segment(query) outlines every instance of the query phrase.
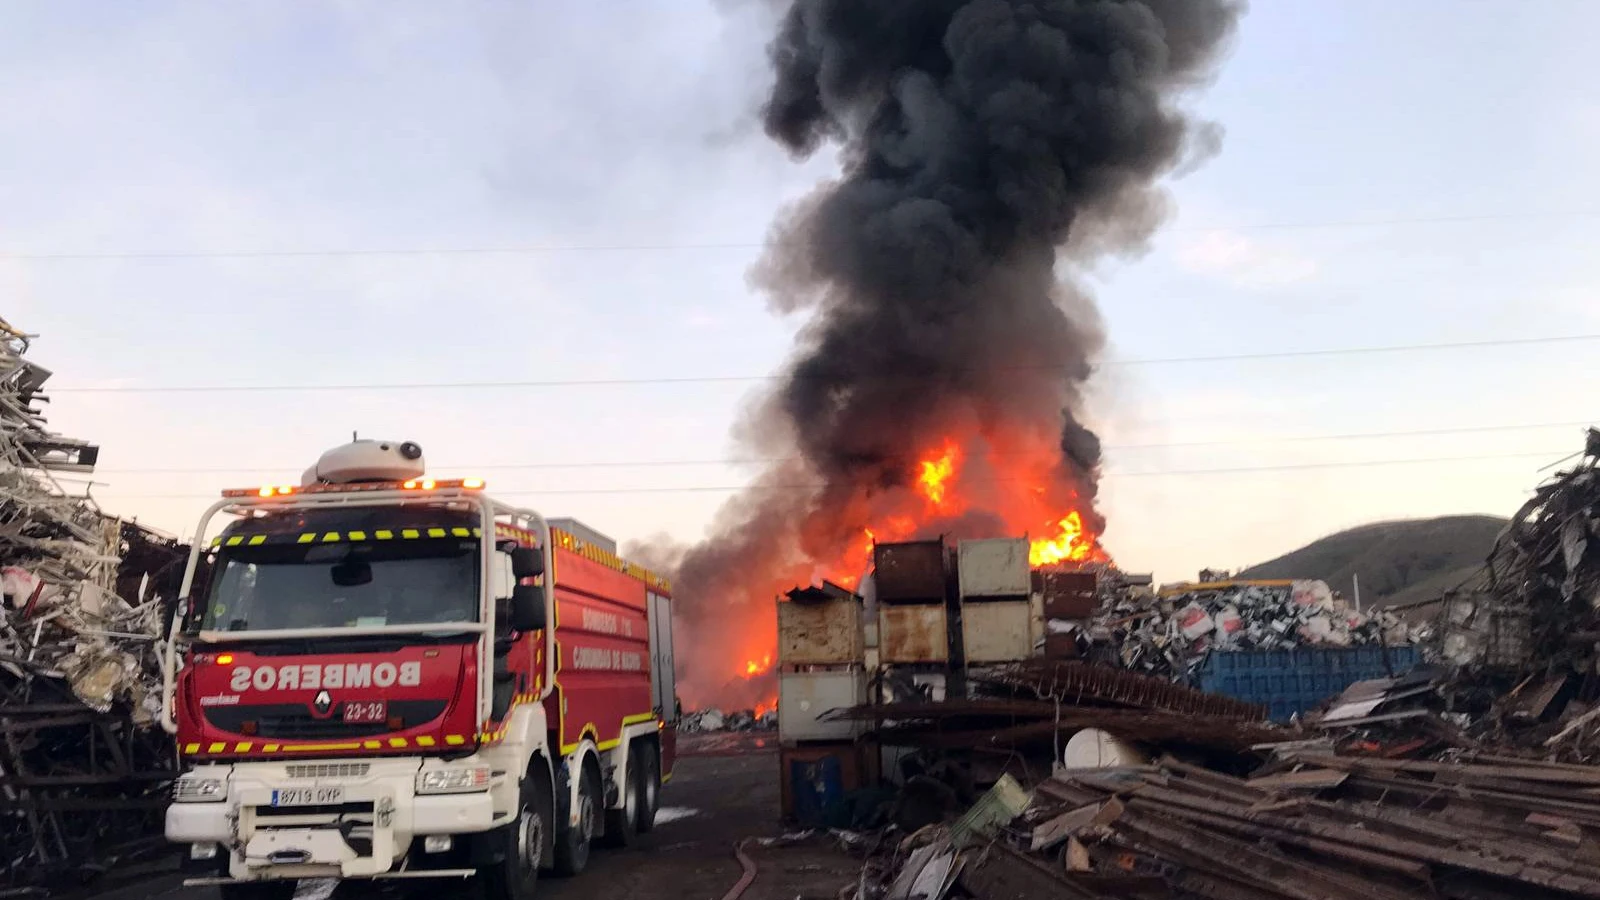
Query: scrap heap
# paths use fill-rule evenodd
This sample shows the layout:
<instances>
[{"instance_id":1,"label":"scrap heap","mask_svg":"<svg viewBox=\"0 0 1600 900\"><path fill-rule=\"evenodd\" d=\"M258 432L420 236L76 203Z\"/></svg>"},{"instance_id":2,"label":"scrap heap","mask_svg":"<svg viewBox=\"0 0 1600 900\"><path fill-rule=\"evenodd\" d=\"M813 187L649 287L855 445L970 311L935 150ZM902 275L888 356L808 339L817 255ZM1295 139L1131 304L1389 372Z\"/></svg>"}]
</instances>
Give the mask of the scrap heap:
<instances>
[{"instance_id":1,"label":"scrap heap","mask_svg":"<svg viewBox=\"0 0 1600 900\"><path fill-rule=\"evenodd\" d=\"M1492 749L1502 754L1557 762L1600 763L1600 538L1600 430L1590 429L1579 462L1546 482L1514 516L1494 544L1484 574L1475 587L1445 595L1437 620L1437 666L1353 686L1315 724L1342 744L1414 755L1460 749Z\"/></svg>"},{"instance_id":2,"label":"scrap heap","mask_svg":"<svg viewBox=\"0 0 1600 900\"><path fill-rule=\"evenodd\" d=\"M1091 631L1099 641L1114 647L1120 665L1137 671L1193 682L1209 651L1282 650L1304 647L1341 647L1406 644L1412 635L1400 618L1381 612L1370 616L1352 608L1322 581L1230 581L1223 579L1163 588L1155 602L1128 598L1101 608Z\"/></svg>"},{"instance_id":3,"label":"scrap heap","mask_svg":"<svg viewBox=\"0 0 1600 900\"><path fill-rule=\"evenodd\" d=\"M852 835L854 846L871 849L860 880L840 895L860 900L940 900L947 897L1005 900L1027 897L1252 900L1399 900L1418 896L1480 900L1600 896L1600 846L1593 838L1600 823L1600 775L1594 769L1486 756L1427 762L1337 756L1316 741L1286 741L1237 754L1221 766L1165 754L1147 763L1060 769L1028 786L1005 774L986 793L934 823L890 826L874 839Z\"/></svg>"},{"instance_id":4,"label":"scrap heap","mask_svg":"<svg viewBox=\"0 0 1600 900\"><path fill-rule=\"evenodd\" d=\"M125 857L132 844L152 844L160 835L160 814L174 766L171 743L155 725L160 699L156 644L176 589L173 576L188 550L175 540L105 516L89 498L68 493L58 476L92 471L99 455L96 446L49 432L41 408L48 400L39 390L52 373L24 358L32 338L0 319L0 627L0 821L0 884L37 883L67 874L90 875Z\"/></svg>"}]
</instances>

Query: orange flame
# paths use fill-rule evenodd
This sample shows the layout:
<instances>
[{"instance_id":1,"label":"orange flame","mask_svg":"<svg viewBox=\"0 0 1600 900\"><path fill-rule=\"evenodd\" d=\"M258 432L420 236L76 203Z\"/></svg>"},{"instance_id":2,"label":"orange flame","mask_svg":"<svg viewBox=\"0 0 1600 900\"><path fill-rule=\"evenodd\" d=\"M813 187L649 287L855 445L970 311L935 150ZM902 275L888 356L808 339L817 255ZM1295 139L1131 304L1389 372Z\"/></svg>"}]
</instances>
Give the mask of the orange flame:
<instances>
[{"instance_id":1,"label":"orange flame","mask_svg":"<svg viewBox=\"0 0 1600 900\"><path fill-rule=\"evenodd\" d=\"M770 654L766 654L759 662L753 659L746 662L745 669L743 677L748 680L753 678L770 670L772 663L772 658Z\"/></svg>"},{"instance_id":2,"label":"orange flame","mask_svg":"<svg viewBox=\"0 0 1600 900\"><path fill-rule=\"evenodd\" d=\"M1067 562L1084 562L1095 558L1098 548L1093 537L1085 534L1081 516L1077 511L1072 511L1055 523L1060 531L1058 537L1033 540L1030 545L1029 563L1034 566L1044 566Z\"/></svg>"},{"instance_id":3,"label":"orange flame","mask_svg":"<svg viewBox=\"0 0 1600 900\"><path fill-rule=\"evenodd\" d=\"M959 462L959 448L953 441L947 441L940 455L932 459L921 461L917 478L919 491L937 508L944 505L948 483L954 473Z\"/></svg>"},{"instance_id":4,"label":"orange flame","mask_svg":"<svg viewBox=\"0 0 1600 900\"><path fill-rule=\"evenodd\" d=\"M762 702L757 704L754 710L754 716L758 719L775 710L777 705L775 700Z\"/></svg>"}]
</instances>

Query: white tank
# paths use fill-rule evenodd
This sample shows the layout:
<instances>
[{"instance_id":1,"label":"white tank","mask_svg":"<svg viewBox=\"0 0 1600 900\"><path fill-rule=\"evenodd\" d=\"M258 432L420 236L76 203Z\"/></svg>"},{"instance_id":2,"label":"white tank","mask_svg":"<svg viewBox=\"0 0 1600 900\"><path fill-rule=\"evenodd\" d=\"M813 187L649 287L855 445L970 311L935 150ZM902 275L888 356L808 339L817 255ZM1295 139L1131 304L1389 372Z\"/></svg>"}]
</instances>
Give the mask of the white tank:
<instances>
[{"instance_id":1,"label":"white tank","mask_svg":"<svg viewBox=\"0 0 1600 900\"><path fill-rule=\"evenodd\" d=\"M426 468L421 447L417 443L377 440L358 440L325 452L314 466L306 470L302 478L303 486L321 483L342 484L376 481L403 481L420 478L426 474Z\"/></svg>"},{"instance_id":2,"label":"white tank","mask_svg":"<svg viewBox=\"0 0 1600 900\"><path fill-rule=\"evenodd\" d=\"M1134 747L1102 729L1088 728L1077 732L1068 740L1063 756L1064 767L1070 769L1111 768L1142 765L1149 762L1148 758Z\"/></svg>"}]
</instances>

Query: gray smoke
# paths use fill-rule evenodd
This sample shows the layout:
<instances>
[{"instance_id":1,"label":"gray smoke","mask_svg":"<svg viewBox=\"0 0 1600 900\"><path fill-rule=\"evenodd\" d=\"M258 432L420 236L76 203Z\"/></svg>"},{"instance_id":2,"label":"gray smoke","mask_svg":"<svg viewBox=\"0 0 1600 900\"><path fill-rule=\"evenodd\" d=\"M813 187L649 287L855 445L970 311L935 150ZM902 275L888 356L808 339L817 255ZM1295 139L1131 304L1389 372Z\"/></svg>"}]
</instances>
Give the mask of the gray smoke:
<instances>
[{"instance_id":1,"label":"gray smoke","mask_svg":"<svg viewBox=\"0 0 1600 900\"><path fill-rule=\"evenodd\" d=\"M815 563L831 561L871 518L877 498L907 489L910 458L952 432L987 441L997 435L1052 429L1061 450L1057 487L1082 501L1093 531L1104 525L1093 509L1101 442L1078 420L1085 386L1104 340L1093 302L1072 279L1074 269L1103 255L1138 253L1168 210L1158 178L1215 147L1216 130L1192 121L1179 106L1187 90L1206 82L1242 11L1242 3L1226 0L793 0L769 53L777 77L763 111L766 133L799 158L832 143L841 149L842 173L778 219L770 252L753 275L779 311L811 313L786 377L743 426L762 444L789 444L800 460L774 469L722 510L710 539L682 556L678 592L697 653L712 653L739 629L769 632L774 585L808 580ZM691 670L685 674L704 691L717 689ZM716 659L706 671L729 670Z\"/></svg>"}]
</instances>

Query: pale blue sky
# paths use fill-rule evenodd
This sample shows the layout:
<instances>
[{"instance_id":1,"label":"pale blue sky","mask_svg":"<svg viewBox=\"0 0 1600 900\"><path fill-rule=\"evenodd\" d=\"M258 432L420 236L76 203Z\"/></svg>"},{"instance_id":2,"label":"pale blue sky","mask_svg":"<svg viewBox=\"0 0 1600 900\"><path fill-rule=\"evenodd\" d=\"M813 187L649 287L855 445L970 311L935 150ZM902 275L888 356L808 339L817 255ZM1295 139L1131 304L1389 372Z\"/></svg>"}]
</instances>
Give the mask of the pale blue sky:
<instances>
[{"instance_id":1,"label":"pale blue sky","mask_svg":"<svg viewBox=\"0 0 1600 900\"><path fill-rule=\"evenodd\" d=\"M757 133L750 113L765 87L763 2L466 3L282 2L113 4L8 0L0 15L0 315L42 336L34 355L65 387L761 376L779 367L798 321L775 318L744 280L775 211L833 171L827 157L796 165ZM1256 1L1217 80L1196 106L1227 129L1220 156L1172 186L1177 213L1146 256L1102 267L1094 279L1113 342L1091 411L1108 444L1107 543L1124 564L1172 581L1203 565L1234 566L1269 557L1329 530L1380 517L1515 509L1542 464L1580 446L1577 426L1339 441L1282 438L1584 421L1600 416L1600 342L1182 365L1119 365L1126 360L1600 333L1593 246L1600 233L1600 83L1592 62L1600 5L1579 0ZM340 393L55 394L53 424L105 447L96 492L107 507L183 533L218 488L289 479L351 430L422 441L437 472L483 473L496 491L611 491L518 496L555 515L574 515L617 537L698 536L720 502L755 469L717 464L513 469L492 466L723 460L741 456L728 432L758 381L686 384ZM53 259L36 256L541 246L567 248L525 253ZM1431 464L1176 474L1200 470L1464 456L1497 457Z\"/></svg>"}]
</instances>

